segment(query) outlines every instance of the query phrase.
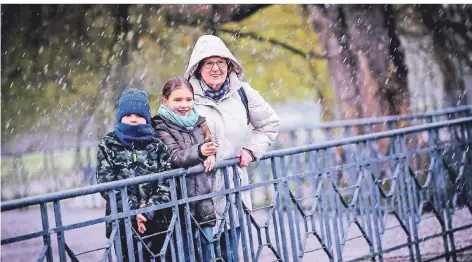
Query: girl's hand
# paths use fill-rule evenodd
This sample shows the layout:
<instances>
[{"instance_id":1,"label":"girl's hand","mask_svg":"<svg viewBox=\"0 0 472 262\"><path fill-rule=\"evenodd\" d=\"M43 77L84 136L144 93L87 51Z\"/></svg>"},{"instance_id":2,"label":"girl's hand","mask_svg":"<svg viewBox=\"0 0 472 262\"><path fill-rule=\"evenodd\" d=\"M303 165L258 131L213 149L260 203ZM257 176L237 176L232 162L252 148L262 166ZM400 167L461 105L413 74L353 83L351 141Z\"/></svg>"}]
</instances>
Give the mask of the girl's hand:
<instances>
[{"instance_id":1,"label":"girl's hand","mask_svg":"<svg viewBox=\"0 0 472 262\"><path fill-rule=\"evenodd\" d=\"M218 147L217 148L217 144L213 142L207 142L202 145L200 149L202 154L203 155L209 157L207 156L215 155Z\"/></svg>"},{"instance_id":2,"label":"girl's hand","mask_svg":"<svg viewBox=\"0 0 472 262\"><path fill-rule=\"evenodd\" d=\"M146 230L146 228L144 224L147 220L142 214L137 214L136 217L138 229L139 233L144 234L144 233ZM140 207L141 208L145 207L145 204L141 204Z\"/></svg>"},{"instance_id":3,"label":"girl's hand","mask_svg":"<svg viewBox=\"0 0 472 262\"><path fill-rule=\"evenodd\" d=\"M207 158L204 162L203 164L205 168L205 172L211 171L214 167L216 160L215 155L212 155L208 157Z\"/></svg>"}]
</instances>

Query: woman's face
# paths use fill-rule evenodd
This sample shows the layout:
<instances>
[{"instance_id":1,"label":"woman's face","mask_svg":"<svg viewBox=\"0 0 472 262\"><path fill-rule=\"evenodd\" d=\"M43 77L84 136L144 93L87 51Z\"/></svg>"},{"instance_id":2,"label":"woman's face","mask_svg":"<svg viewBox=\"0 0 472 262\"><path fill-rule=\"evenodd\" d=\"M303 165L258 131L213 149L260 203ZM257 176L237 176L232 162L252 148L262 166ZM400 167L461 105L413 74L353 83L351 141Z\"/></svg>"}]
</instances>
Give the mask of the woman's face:
<instances>
[{"instance_id":1,"label":"woman's face","mask_svg":"<svg viewBox=\"0 0 472 262\"><path fill-rule=\"evenodd\" d=\"M203 64L200 69L200 73L202 77L206 84L214 90L217 91L221 88L228 74L228 65L226 59L219 57L210 57L203 60Z\"/></svg>"},{"instance_id":2,"label":"woman's face","mask_svg":"<svg viewBox=\"0 0 472 262\"><path fill-rule=\"evenodd\" d=\"M146 124L147 122L145 118L140 116L141 115L135 114L128 114L124 116L123 116L121 120L121 123L124 123L130 125Z\"/></svg>"},{"instance_id":3,"label":"woman's face","mask_svg":"<svg viewBox=\"0 0 472 262\"><path fill-rule=\"evenodd\" d=\"M185 87L181 87L172 91L168 98L163 97L162 99L162 103L167 105L172 111L182 116L188 116L190 113L193 107L193 95L191 91L187 88Z\"/></svg>"}]
</instances>

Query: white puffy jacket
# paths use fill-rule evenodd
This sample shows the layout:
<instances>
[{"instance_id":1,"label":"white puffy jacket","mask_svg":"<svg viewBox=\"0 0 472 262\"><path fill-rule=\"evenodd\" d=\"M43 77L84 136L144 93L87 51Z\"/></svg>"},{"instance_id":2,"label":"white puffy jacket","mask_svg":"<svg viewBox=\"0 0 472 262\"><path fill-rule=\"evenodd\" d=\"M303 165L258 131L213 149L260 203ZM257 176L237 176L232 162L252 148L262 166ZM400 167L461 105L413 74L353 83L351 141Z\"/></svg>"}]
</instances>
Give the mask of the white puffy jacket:
<instances>
[{"instance_id":1,"label":"white puffy jacket","mask_svg":"<svg viewBox=\"0 0 472 262\"><path fill-rule=\"evenodd\" d=\"M204 35L199 38L192 52L184 77L190 81L195 93L195 106L198 113L206 118L211 132L217 135L219 146L216 161L235 157L243 148L249 149L254 155L258 159L270 148L278 133L280 119L270 105L264 100L260 94L247 83L243 82L244 70L242 66L232 54L221 39L212 35ZM195 75L199 62L204 59L213 56L217 56L229 59L233 65L233 69L229 72L230 84L229 92L225 94L223 98L216 102L210 98L206 97L198 79ZM251 126L247 124L246 110L237 91L241 87L247 95ZM224 197L214 198L217 217L222 217L226 202ZM224 189L223 172L217 172L213 191L220 191ZM246 168L238 168L241 186L249 184ZM242 193L242 198L247 207L253 208L249 190ZM232 179L232 173L230 169L230 179Z\"/></svg>"}]
</instances>

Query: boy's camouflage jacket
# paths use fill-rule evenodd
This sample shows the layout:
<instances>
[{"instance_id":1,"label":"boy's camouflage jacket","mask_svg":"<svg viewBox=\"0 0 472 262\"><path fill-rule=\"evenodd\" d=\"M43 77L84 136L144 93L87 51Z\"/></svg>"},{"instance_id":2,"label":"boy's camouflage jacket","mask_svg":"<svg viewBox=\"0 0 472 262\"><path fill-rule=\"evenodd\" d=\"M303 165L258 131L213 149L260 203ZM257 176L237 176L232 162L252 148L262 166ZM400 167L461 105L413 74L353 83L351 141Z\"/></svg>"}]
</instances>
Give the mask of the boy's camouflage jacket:
<instances>
[{"instance_id":1,"label":"boy's camouflage jacket","mask_svg":"<svg viewBox=\"0 0 472 262\"><path fill-rule=\"evenodd\" d=\"M113 132L109 132L100 142L98 146L97 159L97 171L96 175L98 183L102 183L120 180L153 173L158 173L171 169L170 157L166 145L161 142L158 138L154 138L150 143L139 144L132 148L126 146L121 143ZM128 202L130 209L136 209L142 204L160 204L170 201L170 191L169 182L167 181L147 183L127 187L128 198ZM106 201L106 215L110 215L111 211L107 192L101 192ZM122 211L122 204L121 197L117 189L115 193L117 200L118 213ZM108 222L106 228L107 239L111 233L111 223ZM158 216L162 220L168 220L167 216ZM156 221L154 222L167 224L168 221Z\"/></svg>"}]
</instances>

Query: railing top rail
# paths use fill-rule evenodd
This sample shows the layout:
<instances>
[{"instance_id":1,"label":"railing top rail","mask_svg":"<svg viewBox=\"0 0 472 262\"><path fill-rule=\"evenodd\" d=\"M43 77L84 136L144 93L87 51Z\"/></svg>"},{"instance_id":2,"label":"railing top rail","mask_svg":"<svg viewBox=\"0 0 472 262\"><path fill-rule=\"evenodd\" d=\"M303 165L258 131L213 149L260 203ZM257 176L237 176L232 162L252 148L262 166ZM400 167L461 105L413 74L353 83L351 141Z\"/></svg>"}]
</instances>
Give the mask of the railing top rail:
<instances>
[{"instance_id":1,"label":"railing top rail","mask_svg":"<svg viewBox=\"0 0 472 262\"><path fill-rule=\"evenodd\" d=\"M295 147L286 149L282 149L268 152L261 157L261 160L269 158L286 156L315 150L326 149L326 148L342 146L348 144L360 143L365 142L371 140L375 140L390 137L405 135L418 132L451 126L472 122L472 117L466 117L433 123L424 124L415 126L401 128L393 130L385 131L363 135L333 140L315 144L300 146Z\"/></svg>"},{"instance_id":2,"label":"railing top rail","mask_svg":"<svg viewBox=\"0 0 472 262\"><path fill-rule=\"evenodd\" d=\"M353 126L359 126L377 124L383 124L401 121L411 120L444 115L448 114L465 112L472 111L472 105L463 105L461 106L455 107L423 113L419 113L404 115L398 115L378 117L365 118L349 120L334 121L323 123L318 123L312 124L308 123L289 127L281 128L280 131L284 132L297 130L303 128L319 129L338 128Z\"/></svg>"},{"instance_id":3,"label":"railing top rail","mask_svg":"<svg viewBox=\"0 0 472 262\"><path fill-rule=\"evenodd\" d=\"M194 174L204 172L204 166L200 165L186 169L181 168L150 175L136 177L128 179L78 188L18 199L1 202L1 212L6 211L46 202L50 202L94 193L101 192L120 187L129 186L142 183L166 179L185 174ZM399 136L429 130L468 123L472 122L472 117L465 117L457 119L432 123L386 131L364 135L340 139L321 143L302 146L286 149L271 151L262 156L261 160L270 158L279 157L334 147L341 146L349 144L365 142L369 140L375 140L383 138ZM215 164L215 168L221 168L238 164L239 160L236 158L220 161Z\"/></svg>"}]
</instances>

